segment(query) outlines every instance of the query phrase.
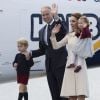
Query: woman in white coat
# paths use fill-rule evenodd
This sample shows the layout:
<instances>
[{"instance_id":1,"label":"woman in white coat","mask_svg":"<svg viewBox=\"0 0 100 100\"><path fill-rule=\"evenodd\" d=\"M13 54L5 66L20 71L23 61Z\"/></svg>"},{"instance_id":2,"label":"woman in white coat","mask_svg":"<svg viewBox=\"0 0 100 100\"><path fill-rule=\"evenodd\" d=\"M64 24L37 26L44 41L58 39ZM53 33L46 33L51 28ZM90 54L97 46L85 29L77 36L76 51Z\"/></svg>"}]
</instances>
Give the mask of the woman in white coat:
<instances>
[{"instance_id":1,"label":"woman in white coat","mask_svg":"<svg viewBox=\"0 0 100 100\"><path fill-rule=\"evenodd\" d=\"M73 45L74 47L76 41L76 37L75 33L79 32L78 31L78 20L81 16L81 14L77 13L73 14L72 14L70 19L71 29L72 27L72 32L68 33L61 41L57 42L55 35L56 35L57 31L59 31L60 27L60 25L55 26L55 27L52 31L51 38L52 44L54 49L58 49L61 48L61 47L66 45L68 53L67 64L66 62L66 67L63 80L61 92L61 96L67 98L69 98L69 100L85 100L85 98L89 96L88 85L87 69L86 63L85 59L83 62L81 71L80 71L77 73L74 72L75 68L67 68L67 67L69 64L71 60L72 52L71 48L73 48ZM77 59L75 62L75 65L77 65Z\"/></svg>"}]
</instances>

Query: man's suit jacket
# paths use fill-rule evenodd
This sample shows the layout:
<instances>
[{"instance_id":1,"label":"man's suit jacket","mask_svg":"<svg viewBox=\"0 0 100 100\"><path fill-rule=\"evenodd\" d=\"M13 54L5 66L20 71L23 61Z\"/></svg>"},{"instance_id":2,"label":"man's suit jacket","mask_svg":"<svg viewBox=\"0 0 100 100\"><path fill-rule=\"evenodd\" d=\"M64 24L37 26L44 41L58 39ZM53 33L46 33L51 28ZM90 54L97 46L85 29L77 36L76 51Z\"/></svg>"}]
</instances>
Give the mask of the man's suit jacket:
<instances>
[{"instance_id":1,"label":"man's suit jacket","mask_svg":"<svg viewBox=\"0 0 100 100\"><path fill-rule=\"evenodd\" d=\"M46 62L45 60L46 68L47 72L49 69L53 69L54 70L58 68L62 68L61 67L66 65L67 57L67 55L66 46L63 47L57 50L54 50L52 46L52 44L50 40L50 36L49 39L48 44L47 46L44 40L44 36L46 27L46 24L39 32L39 49L38 50L34 50L33 49L32 54L33 59L34 57L38 57L44 55L46 55ZM51 26L50 32L51 30L52 32L52 30L55 25L60 23L61 24L61 28L59 33L56 34L57 41L59 41L63 39L66 34L67 31L66 24L65 22L59 20L59 21L56 22L55 20Z\"/></svg>"}]
</instances>

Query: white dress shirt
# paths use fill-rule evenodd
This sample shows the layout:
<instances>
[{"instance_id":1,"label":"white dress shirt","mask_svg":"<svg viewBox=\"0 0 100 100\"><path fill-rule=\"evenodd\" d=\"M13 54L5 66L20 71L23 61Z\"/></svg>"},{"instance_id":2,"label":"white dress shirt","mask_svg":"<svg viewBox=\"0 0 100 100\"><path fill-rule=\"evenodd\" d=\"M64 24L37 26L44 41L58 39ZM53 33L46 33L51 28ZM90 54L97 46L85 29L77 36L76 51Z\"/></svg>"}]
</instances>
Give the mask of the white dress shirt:
<instances>
[{"instance_id":1,"label":"white dress shirt","mask_svg":"<svg viewBox=\"0 0 100 100\"><path fill-rule=\"evenodd\" d=\"M54 21L58 21L60 19L58 15L55 15L53 20L48 24L46 26L44 38L44 40L46 44L47 45L48 45L47 34L48 25L52 25Z\"/></svg>"},{"instance_id":2,"label":"white dress shirt","mask_svg":"<svg viewBox=\"0 0 100 100\"><path fill-rule=\"evenodd\" d=\"M44 40L46 44L47 46L48 44L47 36L48 32L47 34L48 25L52 25L53 21L54 23L54 18L50 23L46 25L45 33L44 38Z\"/></svg>"}]
</instances>

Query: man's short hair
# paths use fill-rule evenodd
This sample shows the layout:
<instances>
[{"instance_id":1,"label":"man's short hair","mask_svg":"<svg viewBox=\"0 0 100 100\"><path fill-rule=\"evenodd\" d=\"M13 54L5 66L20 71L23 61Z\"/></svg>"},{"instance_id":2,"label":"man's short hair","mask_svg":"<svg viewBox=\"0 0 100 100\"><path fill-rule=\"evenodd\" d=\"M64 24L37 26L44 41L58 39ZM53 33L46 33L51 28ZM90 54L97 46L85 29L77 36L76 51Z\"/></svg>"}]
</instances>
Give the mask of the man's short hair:
<instances>
[{"instance_id":1,"label":"man's short hair","mask_svg":"<svg viewBox=\"0 0 100 100\"><path fill-rule=\"evenodd\" d=\"M43 8L44 10L45 8L51 10L51 7L49 6L45 6L41 8L41 12Z\"/></svg>"}]
</instances>

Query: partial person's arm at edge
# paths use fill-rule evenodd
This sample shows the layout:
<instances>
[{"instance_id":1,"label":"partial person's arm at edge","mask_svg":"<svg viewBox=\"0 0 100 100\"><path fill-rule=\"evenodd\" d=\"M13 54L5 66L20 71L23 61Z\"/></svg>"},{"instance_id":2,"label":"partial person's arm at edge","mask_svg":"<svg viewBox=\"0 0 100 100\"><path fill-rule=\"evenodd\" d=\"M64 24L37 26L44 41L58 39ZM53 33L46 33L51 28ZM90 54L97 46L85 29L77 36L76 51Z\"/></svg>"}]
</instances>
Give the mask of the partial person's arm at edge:
<instances>
[{"instance_id":1,"label":"partial person's arm at edge","mask_svg":"<svg viewBox=\"0 0 100 100\"><path fill-rule=\"evenodd\" d=\"M34 62L32 58L29 59L31 60L27 60L28 67L30 67L31 68L34 64Z\"/></svg>"}]
</instances>

